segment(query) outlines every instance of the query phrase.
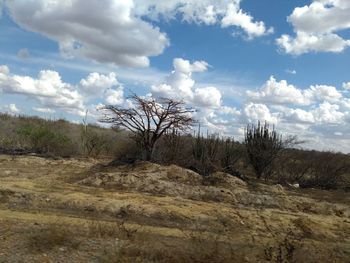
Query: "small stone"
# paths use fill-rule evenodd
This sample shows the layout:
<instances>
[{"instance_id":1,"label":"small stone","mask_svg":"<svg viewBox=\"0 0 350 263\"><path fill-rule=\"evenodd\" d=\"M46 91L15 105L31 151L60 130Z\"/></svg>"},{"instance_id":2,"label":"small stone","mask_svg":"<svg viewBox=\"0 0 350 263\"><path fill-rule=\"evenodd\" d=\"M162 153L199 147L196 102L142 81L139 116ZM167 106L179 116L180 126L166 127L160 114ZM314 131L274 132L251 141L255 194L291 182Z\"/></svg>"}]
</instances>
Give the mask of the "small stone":
<instances>
[{"instance_id":1,"label":"small stone","mask_svg":"<svg viewBox=\"0 0 350 263\"><path fill-rule=\"evenodd\" d=\"M58 249L60 250L58 251L65 252L66 250L66 248L62 247Z\"/></svg>"}]
</instances>

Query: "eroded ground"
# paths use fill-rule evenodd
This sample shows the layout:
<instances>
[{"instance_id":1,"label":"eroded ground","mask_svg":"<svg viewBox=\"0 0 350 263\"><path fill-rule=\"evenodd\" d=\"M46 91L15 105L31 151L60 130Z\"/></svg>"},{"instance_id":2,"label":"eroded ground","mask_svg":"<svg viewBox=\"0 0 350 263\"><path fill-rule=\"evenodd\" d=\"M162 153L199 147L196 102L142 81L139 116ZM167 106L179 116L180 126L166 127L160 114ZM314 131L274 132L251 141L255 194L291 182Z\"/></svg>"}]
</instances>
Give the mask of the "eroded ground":
<instances>
[{"instance_id":1,"label":"eroded ground","mask_svg":"<svg viewBox=\"0 0 350 263\"><path fill-rule=\"evenodd\" d=\"M20 157L0 156L0 262L350 262L350 193L331 191L292 189L255 183L246 183L232 176L218 173L209 180L205 180L196 173L174 166L163 166L147 163L140 163L133 165L106 167L93 160L53 160L36 157Z\"/></svg>"}]
</instances>

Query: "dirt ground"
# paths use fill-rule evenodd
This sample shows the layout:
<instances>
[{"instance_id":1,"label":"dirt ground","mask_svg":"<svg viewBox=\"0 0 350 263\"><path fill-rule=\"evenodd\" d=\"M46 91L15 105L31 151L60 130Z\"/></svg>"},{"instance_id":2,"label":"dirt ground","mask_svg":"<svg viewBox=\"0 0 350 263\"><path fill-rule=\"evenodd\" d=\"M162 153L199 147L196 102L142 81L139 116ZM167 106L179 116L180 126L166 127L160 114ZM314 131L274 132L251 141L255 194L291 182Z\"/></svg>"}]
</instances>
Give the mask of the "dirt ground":
<instances>
[{"instance_id":1,"label":"dirt ground","mask_svg":"<svg viewBox=\"0 0 350 263\"><path fill-rule=\"evenodd\" d=\"M313 189L288 189L279 185L267 185L252 181L246 182L224 173L217 173L207 180L194 172L175 166L162 166L145 162L121 166L105 166L102 161L69 159L48 159L32 156L13 157L2 155L0 159L0 262L116 262L316 262L350 262L350 193L335 191L325 191Z\"/></svg>"}]
</instances>

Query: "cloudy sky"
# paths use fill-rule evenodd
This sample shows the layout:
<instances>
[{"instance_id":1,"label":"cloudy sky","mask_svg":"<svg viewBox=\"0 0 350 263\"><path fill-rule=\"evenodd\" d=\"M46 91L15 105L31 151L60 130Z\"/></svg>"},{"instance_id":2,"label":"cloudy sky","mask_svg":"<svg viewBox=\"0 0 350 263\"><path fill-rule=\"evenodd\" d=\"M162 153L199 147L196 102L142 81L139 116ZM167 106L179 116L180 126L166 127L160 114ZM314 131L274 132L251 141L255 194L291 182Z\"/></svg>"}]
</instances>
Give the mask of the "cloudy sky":
<instances>
[{"instance_id":1,"label":"cloudy sky","mask_svg":"<svg viewBox=\"0 0 350 263\"><path fill-rule=\"evenodd\" d=\"M322 150L350 151L350 0L267 0L263 1L249 0L6 0L0 0L0 110L7 113L36 115L48 118L64 118L79 122L88 108L91 122L99 117L96 108L104 104L131 105L127 98L131 92L156 97L165 96L183 100L188 104L198 109L197 117L210 131L242 138L243 128L247 123L266 120L284 134L297 135L306 141L304 147Z\"/></svg>"}]
</instances>

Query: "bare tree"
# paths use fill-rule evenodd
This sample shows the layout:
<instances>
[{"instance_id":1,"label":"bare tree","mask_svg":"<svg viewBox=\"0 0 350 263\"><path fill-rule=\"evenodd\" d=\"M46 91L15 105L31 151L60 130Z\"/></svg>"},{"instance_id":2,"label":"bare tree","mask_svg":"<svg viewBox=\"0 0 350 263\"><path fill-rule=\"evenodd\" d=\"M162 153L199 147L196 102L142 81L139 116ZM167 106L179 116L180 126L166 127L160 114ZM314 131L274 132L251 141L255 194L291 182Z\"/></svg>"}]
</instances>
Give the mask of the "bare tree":
<instances>
[{"instance_id":1,"label":"bare tree","mask_svg":"<svg viewBox=\"0 0 350 263\"><path fill-rule=\"evenodd\" d=\"M166 131L173 128L182 131L186 130L195 122L191 115L191 113L195 111L191 108L186 108L183 102L165 98L159 99L160 100L142 98L134 94L131 98L134 106L126 109L117 106L109 105L104 106L102 109L108 112L101 121L108 123L112 123L115 127L127 129L133 134L136 141L142 147L144 160L151 160L154 147L156 143Z\"/></svg>"}]
</instances>

